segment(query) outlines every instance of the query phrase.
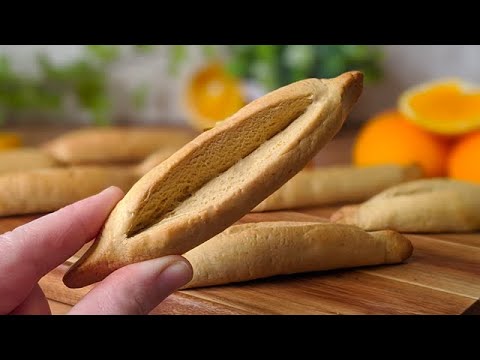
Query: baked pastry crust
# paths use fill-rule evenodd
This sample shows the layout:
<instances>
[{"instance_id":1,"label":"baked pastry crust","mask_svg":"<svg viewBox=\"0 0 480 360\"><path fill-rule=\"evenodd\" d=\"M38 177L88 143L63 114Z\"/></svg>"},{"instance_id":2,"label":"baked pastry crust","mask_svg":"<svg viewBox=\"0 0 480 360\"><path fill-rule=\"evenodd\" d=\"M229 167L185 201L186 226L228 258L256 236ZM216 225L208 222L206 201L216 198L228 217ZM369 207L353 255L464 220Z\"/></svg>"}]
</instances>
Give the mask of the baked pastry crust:
<instances>
[{"instance_id":1,"label":"baked pastry crust","mask_svg":"<svg viewBox=\"0 0 480 360\"><path fill-rule=\"evenodd\" d=\"M167 146L158 150L151 154L147 157L139 164L133 169L139 177L141 177L154 168L164 161L169 157L181 148L177 146Z\"/></svg>"},{"instance_id":2,"label":"baked pastry crust","mask_svg":"<svg viewBox=\"0 0 480 360\"><path fill-rule=\"evenodd\" d=\"M4 150L0 152L0 174L19 171L53 167L59 166L59 163L51 156L47 153L41 150L41 149L24 147L10 150Z\"/></svg>"},{"instance_id":3,"label":"baked pastry crust","mask_svg":"<svg viewBox=\"0 0 480 360\"><path fill-rule=\"evenodd\" d=\"M308 207L330 205L342 203L357 203L366 200L384 190L400 183L420 178L422 175L421 168L415 165L408 166L396 165L384 165L361 167L346 165L344 166L332 166L313 169L305 169L300 172L274 193L258 205L253 211L258 212L303 208Z\"/></svg>"},{"instance_id":4,"label":"baked pastry crust","mask_svg":"<svg viewBox=\"0 0 480 360\"><path fill-rule=\"evenodd\" d=\"M356 267L361 266L400 263L411 256L413 248L409 240L403 236L393 231L381 231L368 233L354 226L338 224L305 222L285 222L281 221L246 224L233 226L206 242L188 252L184 256L193 267L193 279L183 288L190 288L225 284L262 278L278 275Z\"/></svg>"},{"instance_id":5,"label":"baked pastry crust","mask_svg":"<svg viewBox=\"0 0 480 360\"><path fill-rule=\"evenodd\" d=\"M367 231L389 229L401 232L415 233L467 232L480 230L480 186L475 184L451 179L436 178L413 181L398 185L388 189L360 205L348 206L342 208L332 215L331 220L338 223L350 224L358 226Z\"/></svg>"},{"instance_id":6,"label":"baked pastry crust","mask_svg":"<svg viewBox=\"0 0 480 360\"><path fill-rule=\"evenodd\" d=\"M75 166L63 168L49 168L7 173L0 176L0 216L18 215L36 213L44 213L57 210L65 206L97 193L111 186L118 186L124 191L128 191L135 182L137 178L129 167L109 166Z\"/></svg>"},{"instance_id":7,"label":"baked pastry crust","mask_svg":"<svg viewBox=\"0 0 480 360\"><path fill-rule=\"evenodd\" d=\"M64 277L64 283L70 287L82 287L101 280L118 268L136 262L173 254L182 254L211 238L233 224L281 186L305 166L322 147L337 133L362 91L363 77L360 72L348 72L334 79L308 79L278 89L250 103L232 116L196 138L142 177L116 206L110 215L101 234L84 256L71 267Z\"/></svg>"},{"instance_id":8,"label":"baked pastry crust","mask_svg":"<svg viewBox=\"0 0 480 360\"><path fill-rule=\"evenodd\" d=\"M172 146L181 147L190 141L193 137L190 133L184 130L171 128L159 129L106 127L108 128L88 128L69 132L43 145L42 148L53 157L60 162L67 164L99 164L130 163L142 160L155 151L163 147Z\"/></svg>"}]
</instances>

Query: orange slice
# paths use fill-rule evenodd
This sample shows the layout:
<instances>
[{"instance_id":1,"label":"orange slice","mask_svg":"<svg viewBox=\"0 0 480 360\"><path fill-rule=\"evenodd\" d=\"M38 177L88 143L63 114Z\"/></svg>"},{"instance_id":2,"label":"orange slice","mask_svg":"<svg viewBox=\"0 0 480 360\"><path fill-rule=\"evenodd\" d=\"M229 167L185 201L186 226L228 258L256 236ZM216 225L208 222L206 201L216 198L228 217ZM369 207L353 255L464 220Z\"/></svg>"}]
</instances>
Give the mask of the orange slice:
<instances>
[{"instance_id":1,"label":"orange slice","mask_svg":"<svg viewBox=\"0 0 480 360\"><path fill-rule=\"evenodd\" d=\"M474 86L457 79L446 79L420 85L412 88L403 93L399 98L398 107L401 113L410 121L425 129L436 133L450 135L462 134L480 128L480 88Z\"/></svg>"},{"instance_id":2,"label":"orange slice","mask_svg":"<svg viewBox=\"0 0 480 360\"><path fill-rule=\"evenodd\" d=\"M240 82L226 71L223 65L217 61L209 64L197 71L189 81L186 88L186 108L188 120L192 126L198 130L203 130L211 128L218 122L223 120L233 114L245 105L245 102Z\"/></svg>"}]
</instances>

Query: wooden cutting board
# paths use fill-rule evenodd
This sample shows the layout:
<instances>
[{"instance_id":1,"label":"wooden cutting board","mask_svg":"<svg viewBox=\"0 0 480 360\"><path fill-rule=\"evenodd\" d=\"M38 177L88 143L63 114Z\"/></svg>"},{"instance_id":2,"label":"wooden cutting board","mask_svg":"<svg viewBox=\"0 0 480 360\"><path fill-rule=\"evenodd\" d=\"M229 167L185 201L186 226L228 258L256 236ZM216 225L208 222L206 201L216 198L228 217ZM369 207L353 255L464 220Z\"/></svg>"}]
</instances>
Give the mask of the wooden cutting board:
<instances>
[{"instance_id":1,"label":"wooden cutting board","mask_svg":"<svg viewBox=\"0 0 480 360\"><path fill-rule=\"evenodd\" d=\"M284 276L232 285L176 292L154 310L153 314L480 314L480 234L472 234L426 235L408 235L414 246L414 254L405 264L362 268L353 270L334 271ZM64 304L73 305L92 287L73 290L64 286L61 279L65 271L78 256L73 257L40 280L40 284L48 298ZM277 212L247 215L241 222L277 221L324 221L336 208L317 208L299 211ZM0 219L0 232L7 231L35 218L35 216ZM85 251L86 247L78 253Z\"/></svg>"}]
</instances>

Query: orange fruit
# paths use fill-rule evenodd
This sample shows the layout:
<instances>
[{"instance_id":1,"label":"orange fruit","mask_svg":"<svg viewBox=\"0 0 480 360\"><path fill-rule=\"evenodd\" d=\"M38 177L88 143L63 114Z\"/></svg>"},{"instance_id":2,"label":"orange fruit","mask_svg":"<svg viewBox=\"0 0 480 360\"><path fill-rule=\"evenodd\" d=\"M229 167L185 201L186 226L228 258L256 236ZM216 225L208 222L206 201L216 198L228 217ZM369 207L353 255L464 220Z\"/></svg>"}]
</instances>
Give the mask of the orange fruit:
<instances>
[{"instance_id":1,"label":"orange fruit","mask_svg":"<svg viewBox=\"0 0 480 360\"><path fill-rule=\"evenodd\" d=\"M198 130L203 130L211 128L218 122L223 120L233 114L245 105L244 95L241 86L240 81L228 73L220 62L213 62L197 71L188 82L186 87L185 106L186 104L187 117L191 125Z\"/></svg>"},{"instance_id":2,"label":"orange fruit","mask_svg":"<svg viewBox=\"0 0 480 360\"><path fill-rule=\"evenodd\" d=\"M20 147L22 144L20 137L14 133L10 133L4 132L5 133L0 133L0 151L13 148Z\"/></svg>"},{"instance_id":3,"label":"orange fruit","mask_svg":"<svg viewBox=\"0 0 480 360\"><path fill-rule=\"evenodd\" d=\"M388 111L378 115L370 120L360 131L355 141L353 153L353 160L356 165L361 166L384 164L399 164L403 165L412 164L417 164L422 167L424 172L427 177L441 176L445 174L448 146L445 140L418 127L407 121L403 115L396 111Z\"/></svg>"},{"instance_id":4,"label":"orange fruit","mask_svg":"<svg viewBox=\"0 0 480 360\"><path fill-rule=\"evenodd\" d=\"M457 79L449 79L423 84L409 89L400 96L398 104L399 111L412 122L423 128L435 133L451 135L463 134L480 128L480 88L474 86Z\"/></svg>"},{"instance_id":5,"label":"orange fruit","mask_svg":"<svg viewBox=\"0 0 480 360\"><path fill-rule=\"evenodd\" d=\"M452 178L469 181L480 183L480 132L475 132L465 136L459 140L453 147L449 155L448 162L448 176Z\"/></svg>"}]
</instances>

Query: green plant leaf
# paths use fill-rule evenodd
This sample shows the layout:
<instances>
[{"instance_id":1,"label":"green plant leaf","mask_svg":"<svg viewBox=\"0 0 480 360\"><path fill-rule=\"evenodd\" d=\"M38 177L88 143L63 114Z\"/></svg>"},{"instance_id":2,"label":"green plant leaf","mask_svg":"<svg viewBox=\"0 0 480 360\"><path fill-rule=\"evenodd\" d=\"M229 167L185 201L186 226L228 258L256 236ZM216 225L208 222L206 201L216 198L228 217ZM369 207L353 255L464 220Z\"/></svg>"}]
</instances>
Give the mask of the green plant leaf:
<instances>
[{"instance_id":1,"label":"green plant leaf","mask_svg":"<svg viewBox=\"0 0 480 360\"><path fill-rule=\"evenodd\" d=\"M134 45L134 47L137 52L144 53L149 53L153 51L154 49L154 45Z\"/></svg>"},{"instance_id":2,"label":"green plant leaf","mask_svg":"<svg viewBox=\"0 0 480 360\"><path fill-rule=\"evenodd\" d=\"M283 61L289 71L290 75L289 80L291 82L298 81L309 77L312 72L314 66L315 60L315 51L312 45L289 45L286 46L282 56L283 56Z\"/></svg>"},{"instance_id":3,"label":"green plant leaf","mask_svg":"<svg viewBox=\"0 0 480 360\"><path fill-rule=\"evenodd\" d=\"M111 105L109 99L105 96L95 96L89 104L88 109L91 113L93 122L95 125L102 126L108 125L111 121Z\"/></svg>"},{"instance_id":4,"label":"green plant leaf","mask_svg":"<svg viewBox=\"0 0 480 360\"><path fill-rule=\"evenodd\" d=\"M0 79L1 79L11 74L11 69L9 60L5 55L1 55L3 56L0 56Z\"/></svg>"},{"instance_id":5,"label":"green plant leaf","mask_svg":"<svg viewBox=\"0 0 480 360\"><path fill-rule=\"evenodd\" d=\"M170 54L168 70L169 70L169 73L174 75L178 74L179 69L181 64L183 63L187 56L187 52L186 45L173 45L170 49L169 55Z\"/></svg>"},{"instance_id":6,"label":"green plant leaf","mask_svg":"<svg viewBox=\"0 0 480 360\"><path fill-rule=\"evenodd\" d=\"M132 98L133 98L133 103L134 107L137 111L142 109L145 106L149 90L149 89L148 85L144 84L143 84L139 86L134 90Z\"/></svg>"},{"instance_id":7,"label":"green plant leaf","mask_svg":"<svg viewBox=\"0 0 480 360\"><path fill-rule=\"evenodd\" d=\"M230 54L227 61L226 66L227 69L233 76L247 78L251 76L251 70L252 58L254 58L254 46L250 45L231 45L227 48Z\"/></svg>"},{"instance_id":8,"label":"green plant leaf","mask_svg":"<svg viewBox=\"0 0 480 360\"><path fill-rule=\"evenodd\" d=\"M252 73L254 78L262 84L267 90L272 90L279 86L279 76L275 64L266 62L261 60L254 63L251 68Z\"/></svg>"},{"instance_id":9,"label":"green plant leaf","mask_svg":"<svg viewBox=\"0 0 480 360\"><path fill-rule=\"evenodd\" d=\"M213 45L201 45L201 48L204 56L208 59L210 59L216 56L217 55L217 51L215 46Z\"/></svg>"},{"instance_id":10,"label":"green plant leaf","mask_svg":"<svg viewBox=\"0 0 480 360\"><path fill-rule=\"evenodd\" d=\"M110 63L118 59L120 52L120 48L116 45L87 45L86 48L90 55L99 60L105 63Z\"/></svg>"},{"instance_id":11,"label":"green plant leaf","mask_svg":"<svg viewBox=\"0 0 480 360\"><path fill-rule=\"evenodd\" d=\"M0 126L5 124L6 122L6 113L5 109L4 109L0 107Z\"/></svg>"},{"instance_id":12,"label":"green plant leaf","mask_svg":"<svg viewBox=\"0 0 480 360\"><path fill-rule=\"evenodd\" d=\"M308 68L312 66L314 62L315 58L315 54L314 49L311 45L287 45L283 54L286 64L290 67L295 67Z\"/></svg>"},{"instance_id":13,"label":"green plant leaf","mask_svg":"<svg viewBox=\"0 0 480 360\"><path fill-rule=\"evenodd\" d=\"M343 72L345 71L346 66L345 62L345 58L339 54L335 54L325 59L321 67L321 71L324 77L328 78L335 77L339 75Z\"/></svg>"},{"instance_id":14,"label":"green plant leaf","mask_svg":"<svg viewBox=\"0 0 480 360\"><path fill-rule=\"evenodd\" d=\"M278 50L277 45L257 45L255 51L258 59L264 60L267 63L274 61L276 59L277 51Z\"/></svg>"},{"instance_id":15,"label":"green plant leaf","mask_svg":"<svg viewBox=\"0 0 480 360\"><path fill-rule=\"evenodd\" d=\"M372 52L366 45L343 45L340 49L344 55L346 57L351 61L356 61L361 62L366 60L368 61L371 56Z\"/></svg>"},{"instance_id":16,"label":"green plant leaf","mask_svg":"<svg viewBox=\"0 0 480 360\"><path fill-rule=\"evenodd\" d=\"M248 69L248 64L244 59L240 58L232 58L231 60L227 61L226 66L226 70L232 75L236 77L246 77L248 73L249 67Z\"/></svg>"}]
</instances>

